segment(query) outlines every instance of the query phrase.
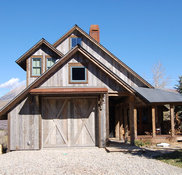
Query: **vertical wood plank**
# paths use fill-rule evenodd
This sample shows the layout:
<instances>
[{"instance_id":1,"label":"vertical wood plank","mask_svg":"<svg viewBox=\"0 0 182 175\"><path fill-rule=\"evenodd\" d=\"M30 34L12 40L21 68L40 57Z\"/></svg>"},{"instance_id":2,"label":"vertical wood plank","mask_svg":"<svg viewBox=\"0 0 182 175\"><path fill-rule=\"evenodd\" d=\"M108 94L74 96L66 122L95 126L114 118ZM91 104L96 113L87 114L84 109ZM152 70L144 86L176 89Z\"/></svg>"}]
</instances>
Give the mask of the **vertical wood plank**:
<instances>
[{"instance_id":1,"label":"vertical wood plank","mask_svg":"<svg viewBox=\"0 0 182 175\"><path fill-rule=\"evenodd\" d=\"M106 142L108 142L109 138L109 98L107 93L106 95Z\"/></svg>"},{"instance_id":2,"label":"vertical wood plank","mask_svg":"<svg viewBox=\"0 0 182 175\"><path fill-rule=\"evenodd\" d=\"M137 137L137 108L134 108L134 136L136 140Z\"/></svg>"},{"instance_id":3,"label":"vertical wood plank","mask_svg":"<svg viewBox=\"0 0 182 175\"><path fill-rule=\"evenodd\" d=\"M10 139L11 141L10 136L10 125L11 127L10 122L11 122L10 119L10 113L8 113L8 146L7 144L8 150L7 150L9 153L10 149Z\"/></svg>"},{"instance_id":4,"label":"vertical wood plank","mask_svg":"<svg viewBox=\"0 0 182 175\"><path fill-rule=\"evenodd\" d=\"M174 121L174 105L170 105L170 110L171 124L171 136L173 137L175 134Z\"/></svg>"},{"instance_id":5,"label":"vertical wood plank","mask_svg":"<svg viewBox=\"0 0 182 175\"><path fill-rule=\"evenodd\" d=\"M156 107L154 106L152 106L152 136L155 137L156 135L156 119L155 121L156 115Z\"/></svg>"},{"instance_id":6,"label":"vertical wood plank","mask_svg":"<svg viewBox=\"0 0 182 175\"><path fill-rule=\"evenodd\" d=\"M135 133L134 118L134 96L130 96L129 99L129 113L130 127L130 141L131 145L134 145L135 139Z\"/></svg>"},{"instance_id":7,"label":"vertical wood plank","mask_svg":"<svg viewBox=\"0 0 182 175\"><path fill-rule=\"evenodd\" d=\"M98 107L98 138L99 148L101 148L102 147L101 142L101 110L99 106Z\"/></svg>"},{"instance_id":8,"label":"vertical wood plank","mask_svg":"<svg viewBox=\"0 0 182 175\"><path fill-rule=\"evenodd\" d=\"M139 108L139 131L141 135L142 132L142 108Z\"/></svg>"},{"instance_id":9,"label":"vertical wood plank","mask_svg":"<svg viewBox=\"0 0 182 175\"><path fill-rule=\"evenodd\" d=\"M119 140L119 123L120 125L119 120L119 109L117 105L115 108L115 138L118 138Z\"/></svg>"},{"instance_id":10,"label":"vertical wood plank","mask_svg":"<svg viewBox=\"0 0 182 175\"><path fill-rule=\"evenodd\" d=\"M120 106L119 111L120 111L119 115L120 113L119 118L119 140L123 140L123 109L121 105Z\"/></svg>"},{"instance_id":11,"label":"vertical wood plank","mask_svg":"<svg viewBox=\"0 0 182 175\"><path fill-rule=\"evenodd\" d=\"M124 106L124 131L125 135L124 133L125 141L126 144L128 141L128 125L127 112L127 106Z\"/></svg>"}]
</instances>

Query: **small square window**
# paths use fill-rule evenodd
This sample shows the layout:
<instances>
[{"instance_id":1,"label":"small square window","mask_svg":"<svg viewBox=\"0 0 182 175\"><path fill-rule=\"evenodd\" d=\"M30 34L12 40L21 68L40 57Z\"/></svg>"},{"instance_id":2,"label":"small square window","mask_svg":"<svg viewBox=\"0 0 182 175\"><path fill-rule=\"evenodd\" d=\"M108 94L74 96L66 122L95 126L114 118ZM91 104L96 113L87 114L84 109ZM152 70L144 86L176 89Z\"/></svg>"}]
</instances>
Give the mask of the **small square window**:
<instances>
[{"instance_id":1,"label":"small square window","mask_svg":"<svg viewBox=\"0 0 182 175\"><path fill-rule=\"evenodd\" d=\"M77 44L81 45L81 38L75 37L71 37L71 49L75 47Z\"/></svg>"},{"instance_id":2,"label":"small square window","mask_svg":"<svg viewBox=\"0 0 182 175\"><path fill-rule=\"evenodd\" d=\"M88 83L87 72L87 71L86 67L80 64L79 66L79 64L75 64L74 66L74 64L70 64L69 69L69 75L70 75L69 79L69 83Z\"/></svg>"}]
</instances>

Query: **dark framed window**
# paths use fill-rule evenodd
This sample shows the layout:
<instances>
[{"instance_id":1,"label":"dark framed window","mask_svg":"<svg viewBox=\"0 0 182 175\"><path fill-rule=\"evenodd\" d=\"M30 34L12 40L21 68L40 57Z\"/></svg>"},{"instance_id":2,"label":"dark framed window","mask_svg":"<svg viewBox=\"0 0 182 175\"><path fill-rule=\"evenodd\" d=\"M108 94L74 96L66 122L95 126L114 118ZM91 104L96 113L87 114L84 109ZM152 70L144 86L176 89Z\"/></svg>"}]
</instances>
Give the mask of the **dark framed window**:
<instances>
[{"instance_id":1,"label":"dark framed window","mask_svg":"<svg viewBox=\"0 0 182 175\"><path fill-rule=\"evenodd\" d=\"M31 76L34 77L40 76L42 72L42 56L33 56L31 59Z\"/></svg>"},{"instance_id":2,"label":"dark framed window","mask_svg":"<svg viewBox=\"0 0 182 175\"><path fill-rule=\"evenodd\" d=\"M81 38L76 37L72 37L70 38L71 42L71 49L75 47L77 44L81 45Z\"/></svg>"},{"instance_id":3,"label":"dark framed window","mask_svg":"<svg viewBox=\"0 0 182 175\"><path fill-rule=\"evenodd\" d=\"M53 64L54 65L56 61L56 59L48 56L46 56L46 70L50 68L50 66L51 68Z\"/></svg>"},{"instance_id":4,"label":"dark framed window","mask_svg":"<svg viewBox=\"0 0 182 175\"><path fill-rule=\"evenodd\" d=\"M88 83L88 71L86 67L79 63L70 63L69 66L69 83L73 83L74 84L78 83L79 84L84 83L82 84Z\"/></svg>"}]
</instances>

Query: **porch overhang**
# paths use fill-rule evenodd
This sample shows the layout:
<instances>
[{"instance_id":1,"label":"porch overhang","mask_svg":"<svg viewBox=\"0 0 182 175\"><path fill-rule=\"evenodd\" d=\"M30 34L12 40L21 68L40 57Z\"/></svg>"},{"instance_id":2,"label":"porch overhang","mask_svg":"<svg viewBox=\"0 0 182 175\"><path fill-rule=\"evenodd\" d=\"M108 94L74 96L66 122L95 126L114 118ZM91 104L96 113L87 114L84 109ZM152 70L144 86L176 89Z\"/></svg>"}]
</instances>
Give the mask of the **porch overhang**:
<instances>
[{"instance_id":1,"label":"porch overhang","mask_svg":"<svg viewBox=\"0 0 182 175\"><path fill-rule=\"evenodd\" d=\"M36 88L31 90L30 93L30 94L35 95L48 94L46 95L51 94L104 94L108 92L108 89L103 87L99 88L85 88L77 87L75 88L65 87L63 88Z\"/></svg>"},{"instance_id":2,"label":"porch overhang","mask_svg":"<svg viewBox=\"0 0 182 175\"><path fill-rule=\"evenodd\" d=\"M135 87L136 92L148 102L151 104L171 104L182 105L182 95L177 92L172 92L167 90L152 88Z\"/></svg>"}]
</instances>

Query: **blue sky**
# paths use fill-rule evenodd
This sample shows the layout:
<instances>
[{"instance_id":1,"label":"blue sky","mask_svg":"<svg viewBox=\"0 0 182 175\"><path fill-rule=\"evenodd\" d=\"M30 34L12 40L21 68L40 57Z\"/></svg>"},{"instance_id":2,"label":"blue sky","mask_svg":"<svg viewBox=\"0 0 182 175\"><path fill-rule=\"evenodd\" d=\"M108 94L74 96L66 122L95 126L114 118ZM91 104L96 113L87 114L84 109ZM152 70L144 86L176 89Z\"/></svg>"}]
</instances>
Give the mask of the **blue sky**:
<instances>
[{"instance_id":1,"label":"blue sky","mask_svg":"<svg viewBox=\"0 0 182 175\"><path fill-rule=\"evenodd\" d=\"M0 57L1 63L0 76L0 96L1 96L17 85L22 83L26 78L25 71L14 62L38 41L43 37L52 44L71 28L74 24L78 24L82 29L89 33L90 24L99 24L100 28L100 36L101 44L104 46L141 76L152 84L152 68L156 63L160 61L165 69L166 76L171 80L167 88L172 88L177 84L178 76L182 75L182 9L182 0L99 0L88 0L72 0L66 1L54 0L50 1L46 0L16 1L1 1L0 6Z\"/></svg>"}]
</instances>

